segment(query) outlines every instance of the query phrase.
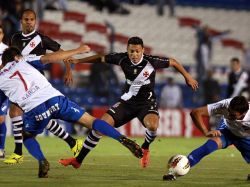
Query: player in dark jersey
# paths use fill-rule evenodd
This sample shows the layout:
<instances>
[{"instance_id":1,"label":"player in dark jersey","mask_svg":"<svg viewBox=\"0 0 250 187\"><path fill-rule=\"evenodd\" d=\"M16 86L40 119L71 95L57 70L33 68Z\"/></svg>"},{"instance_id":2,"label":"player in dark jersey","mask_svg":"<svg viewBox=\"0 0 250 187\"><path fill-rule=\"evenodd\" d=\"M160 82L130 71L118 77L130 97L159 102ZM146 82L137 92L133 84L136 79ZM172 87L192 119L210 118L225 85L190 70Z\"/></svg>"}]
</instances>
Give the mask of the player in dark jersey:
<instances>
[{"instance_id":1,"label":"player in dark jersey","mask_svg":"<svg viewBox=\"0 0 250 187\"><path fill-rule=\"evenodd\" d=\"M28 9L23 11L21 18L22 31L17 32L12 36L10 45L18 48L21 52L23 56L30 54L40 55L44 55L46 52L46 50L56 51L60 51L60 44L46 36L40 33L35 30L36 20L36 14L32 9ZM4 160L4 163L9 164L15 164L19 163L23 161L22 148L23 141L22 134L23 123L22 119L22 115L23 111L19 107L14 104L11 104L10 109L10 115L12 123L14 128L13 130L15 142L15 148L14 153L11 154L10 157ZM58 124L56 120L51 120L47 127L48 130L53 134L66 141L69 145L73 152L75 156L79 153L83 140L77 140L72 137ZM66 70L65 83L69 85L72 81L72 75L69 63L66 63ZM37 69L42 73L43 73L43 69Z\"/></svg>"},{"instance_id":2,"label":"player in dark jersey","mask_svg":"<svg viewBox=\"0 0 250 187\"><path fill-rule=\"evenodd\" d=\"M150 157L149 146L154 140L156 137L156 133L159 122L159 116L156 98L154 90L155 82L156 69L163 68L173 67L182 74L185 79L187 84L194 90L198 89L198 84L184 68L175 59L169 58L161 58L157 56L152 56L144 54L143 40L138 37L133 37L128 40L127 51L126 53L112 53L104 56L102 55L96 55L78 60L74 61L80 63L103 62L118 65L121 67L125 75L126 80L125 85L124 92L120 100L107 111L102 117L103 120L115 127L119 127L125 124L134 118L137 117L146 129L145 140L142 145L143 153L143 157L141 160L141 166L144 168L148 166ZM90 150L96 146L101 137L101 136L94 131L91 131L88 136L83 145L84 147L76 158L62 159L59 162L64 165L73 165L74 168L76 162L81 163Z\"/></svg>"}]
</instances>

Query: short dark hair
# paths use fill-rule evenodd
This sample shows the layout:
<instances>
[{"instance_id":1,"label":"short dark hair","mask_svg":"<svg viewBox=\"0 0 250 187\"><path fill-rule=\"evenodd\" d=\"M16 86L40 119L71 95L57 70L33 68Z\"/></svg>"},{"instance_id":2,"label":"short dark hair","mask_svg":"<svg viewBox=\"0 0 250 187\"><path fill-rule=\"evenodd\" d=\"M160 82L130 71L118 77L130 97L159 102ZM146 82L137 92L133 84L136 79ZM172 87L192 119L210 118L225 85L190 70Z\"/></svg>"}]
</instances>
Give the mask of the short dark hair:
<instances>
[{"instance_id":1,"label":"short dark hair","mask_svg":"<svg viewBox=\"0 0 250 187\"><path fill-rule=\"evenodd\" d=\"M30 9L24 9L21 14L21 19L22 19L24 14L27 12L32 12L35 16L36 19L36 12L34 10Z\"/></svg>"},{"instance_id":2,"label":"short dark hair","mask_svg":"<svg viewBox=\"0 0 250 187\"><path fill-rule=\"evenodd\" d=\"M240 61L238 57L233 57L233 59L232 57L230 61L233 62L238 62L239 64Z\"/></svg>"},{"instance_id":3,"label":"short dark hair","mask_svg":"<svg viewBox=\"0 0 250 187\"><path fill-rule=\"evenodd\" d=\"M142 45L140 46L144 47L143 44L143 40L139 37L136 36L134 37L129 38L128 43L127 41L127 46L131 44L134 45Z\"/></svg>"},{"instance_id":4,"label":"short dark hair","mask_svg":"<svg viewBox=\"0 0 250 187\"><path fill-rule=\"evenodd\" d=\"M249 104L247 99L243 96L237 96L235 97L231 100L229 105L230 109L231 109L238 112L242 114L248 111L249 109Z\"/></svg>"},{"instance_id":5,"label":"short dark hair","mask_svg":"<svg viewBox=\"0 0 250 187\"><path fill-rule=\"evenodd\" d=\"M11 62L15 60L15 56L21 56L21 53L19 49L15 47L10 47L6 49L5 49L2 55L2 65L4 66L9 62Z\"/></svg>"}]
</instances>

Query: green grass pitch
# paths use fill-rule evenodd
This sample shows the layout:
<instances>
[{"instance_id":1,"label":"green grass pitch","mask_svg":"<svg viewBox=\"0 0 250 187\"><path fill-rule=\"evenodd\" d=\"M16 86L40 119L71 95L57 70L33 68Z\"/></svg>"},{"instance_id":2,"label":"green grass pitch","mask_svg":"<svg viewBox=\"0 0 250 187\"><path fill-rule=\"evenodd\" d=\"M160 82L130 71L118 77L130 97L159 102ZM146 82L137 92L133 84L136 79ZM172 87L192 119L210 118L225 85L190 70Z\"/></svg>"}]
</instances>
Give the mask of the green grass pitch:
<instances>
[{"instance_id":1,"label":"green grass pitch","mask_svg":"<svg viewBox=\"0 0 250 187\"><path fill-rule=\"evenodd\" d=\"M72 153L66 144L57 138L47 138L39 137L38 139L45 154L51 165L48 179L41 179L37 178L38 168L38 164L36 160L27 153L26 149L24 149L25 160L22 164L16 165L6 165L0 159L0 186L6 187L9 186L31 186L68 187L66 186L75 187L142 187L162 187L168 186L193 187L208 186L212 187L219 186L235 186L239 187L244 186L250 186L250 181L246 181L247 174L250 174L250 167L245 162L238 151L232 147L225 150L220 150L205 158L185 176L180 178L176 181L163 181L162 177L166 170L166 163L171 156L177 154L187 154L207 140L204 138L157 138L151 147L151 164L147 169L142 169L139 164L139 159L135 158L128 150L115 141L109 138L103 138L100 143L87 157L80 169L75 169L71 167L62 167L57 161L62 158L72 157ZM13 150L14 143L12 137L6 139L6 151L8 156ZM133 138L140 144L143 142L143 138Z\"/></svg>"}]
</instances>

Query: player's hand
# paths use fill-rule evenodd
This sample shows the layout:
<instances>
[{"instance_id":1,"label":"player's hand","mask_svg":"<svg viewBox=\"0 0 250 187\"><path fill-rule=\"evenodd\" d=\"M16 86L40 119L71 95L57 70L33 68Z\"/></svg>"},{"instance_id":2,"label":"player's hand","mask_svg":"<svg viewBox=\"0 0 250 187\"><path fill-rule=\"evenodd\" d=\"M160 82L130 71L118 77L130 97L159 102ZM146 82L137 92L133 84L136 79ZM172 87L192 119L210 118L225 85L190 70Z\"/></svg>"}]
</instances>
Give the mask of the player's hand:
<instances>
[{"instance_id":1,"label":"player's hand","mask_svg":"<svg viewBox=\"0 0 250 187\"><path fill-rule=\"evenodd\" d=\"M198 82L194 79L191 77L190 77L186 79L186 84L192 88L192 90L196 91L198 88Z\"/></svg>"},{"instance_id":2,"label":"player's hand","mask_svg":"<svg viewBox=\"0 0 250 187\"><path fill-rule=\"evenodd\" d=\"M69 86L73 84L73 76L71 68L70 61L74 61L75 59L71 57L69 58L63 60L63 61L65 65L66 69L64 77L64 81L65 85Z\"/></svg>"},{"instance_id":3,"label":"player's hand","mask_svg":"<svg viewBox=\"0 0 250 187\"><path fill-rule=\"evenodd\" d=\"M218 130L210 130L212 131L208 131L205 135L207 137L220 137L221 136L221 132Z\"/></svg>"},{"instance_id":4,"label":"player's hand","mask_svg":"<svg viewBox=\"0 0 250 187\"><path fill-rule=\"evenodd\" d=\"M64 84L68 86L72 85L73 83L73 78L72 71L68 71L70 72L66 72L64 76Z\"/></svg>"},{"instance_id":5,"label":"player's hand","mask_svg":"<svg viewBox=\"0 0 250 187\"><path fill-rule=\"evenodd\" d=\"M87 45L82 44L76 49L78 50L78 54L86 53L90 51L91 50L89 46Z\"/></svg>"}]
</instances>

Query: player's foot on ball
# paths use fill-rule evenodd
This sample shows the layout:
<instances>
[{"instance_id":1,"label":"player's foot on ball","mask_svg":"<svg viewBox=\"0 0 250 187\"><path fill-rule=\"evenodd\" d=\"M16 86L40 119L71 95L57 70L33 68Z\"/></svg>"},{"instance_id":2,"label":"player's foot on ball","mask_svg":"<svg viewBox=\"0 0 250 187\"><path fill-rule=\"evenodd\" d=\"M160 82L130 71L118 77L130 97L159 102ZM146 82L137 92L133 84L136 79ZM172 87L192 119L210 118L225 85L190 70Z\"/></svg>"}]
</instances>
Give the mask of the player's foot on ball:
<instances>
[{"instance_id":1,"label":"player's foot on ball","mask_svg":"<svg viewBox=\"0 0 250 187\"><path fill-rule=\"evenodd\" d=\"M10 156L3 161L5 164L17 164L22 163L24 158L23 155L19 155L15 153L12 153Z\"/></svg>"},{"instance_id":2,"label":"player's foot on ball","mask_svg":"<svg viewBox=\"0 0 250 187\"><path fill-rule=\"evenodd\" d=\"M247 180L250 181L250 174L248 174Z\"/></svg>"},{"instance_id":3,"label":"player's foot on ball","mask_svg":"<svg viewBox=\"0 0 250 187\"><path fill-rule=\"evenodd\" d=\"M144 157L143 156L143 152L141 148L136 142L131 140L124 136L122 136L119 138L119 142L129 149L135 157L140 158Z\"/></svg>"},{"instance_id":4,"label":"player's foot on ball","mask_svg":"<svg viewBox=\"0 0 250 187\"><path fill-rule=\"evenodd\" d=\"M71 165L76 169L78 169L81 165L81 163L77 162L76 158L70 158L66 159L60 159L58 162L66 167L67 166Z\"/></svg>"},{"instance_id":5,"label":"player's foot on ball","mask_svg":"<svg viewBox=\"0 0 250 187\"><path fill-rule=\"evenodd\" d=\"M163 176L163 180L173 181L176 180L176 176L172 174L168 173L170 174L166 174Z\"/></svg>"},{"instance_id":6,"label":"player's foot on ball","mask_svg":"<svg viewBox=\"0 0 250 187\"><path fill-rule=\"evenodd\" d=\"M48 178L49 164L49 163L46 159L39 162L39 168L38 177L41 178Z\"/></svg>"},{"instance_id":7,"label":"player's foot on ball","mask_svg":"<svg viewBox=\"0 0 250 187\"><path fill-rule=\"evenodd\" d=\"M83 144L83 139L77 139L76 142L75 146L71 149L72 153L73 151L74 157L77 157L79 154L82 148Z\"/></svg>"},{"instance_id":8,"label":"player's foot on ball","mask_svg":"<svg viewBox=\"0 0 250 187\"><path fill-rule=\"evenodd\" d=\"M150 162L150 153L149 149L142 149L143 153L143 156L140 161L141 167L144 168L148 167L148 166Z\"/></svg>"}]
</instances>

